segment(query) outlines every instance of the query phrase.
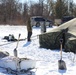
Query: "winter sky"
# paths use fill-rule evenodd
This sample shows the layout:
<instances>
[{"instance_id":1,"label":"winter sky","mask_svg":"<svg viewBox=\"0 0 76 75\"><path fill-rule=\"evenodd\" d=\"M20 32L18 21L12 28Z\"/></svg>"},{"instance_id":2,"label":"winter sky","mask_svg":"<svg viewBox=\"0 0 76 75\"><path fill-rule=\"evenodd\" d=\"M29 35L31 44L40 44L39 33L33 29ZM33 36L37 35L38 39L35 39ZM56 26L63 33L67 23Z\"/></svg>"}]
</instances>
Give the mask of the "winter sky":
<instances>
[{"instance_id":1,"label":"winter sky","mask_svg":"<svg viewBox=\"0 0 76 75\"><path fill-rule=\"evenodd\" d=\"M23 2L28 2L32 1L36 2L40 0L20 0L20 2L25 3Z\"/></svg>"},{"instance_id":2,"label":"winter sky","mask_svg":"<svg viewBox=\"0 0 76 75\"><path fill-rule=\"evenodd\" d=\"M27 2L32 1L36 2L40 0L19 0L23 3L26 1ZM75 2L76 4L76 0L72 0Z\"/></svg>"}]
</instances>

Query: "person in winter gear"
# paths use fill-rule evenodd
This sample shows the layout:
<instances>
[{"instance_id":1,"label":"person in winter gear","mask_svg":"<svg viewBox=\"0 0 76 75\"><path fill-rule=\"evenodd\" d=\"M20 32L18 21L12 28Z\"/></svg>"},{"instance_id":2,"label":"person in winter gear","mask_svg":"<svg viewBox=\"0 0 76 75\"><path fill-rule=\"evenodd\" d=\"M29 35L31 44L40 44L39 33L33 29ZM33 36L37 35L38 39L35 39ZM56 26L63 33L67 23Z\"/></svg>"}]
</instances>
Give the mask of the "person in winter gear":
<instances>
[{"instance_id":1,"label":"person in winter gear","mask_svg":"<svg viewBox=\"0 0 76 75\"><path fill-rule=\"evenodd\" d=\"M32 28L31 24L30 17L28 17L27 24L27 29L28 33L27 37L27 41L31 41L31 39L30 39L32 35Z\"/></svg>"}]
</instances>

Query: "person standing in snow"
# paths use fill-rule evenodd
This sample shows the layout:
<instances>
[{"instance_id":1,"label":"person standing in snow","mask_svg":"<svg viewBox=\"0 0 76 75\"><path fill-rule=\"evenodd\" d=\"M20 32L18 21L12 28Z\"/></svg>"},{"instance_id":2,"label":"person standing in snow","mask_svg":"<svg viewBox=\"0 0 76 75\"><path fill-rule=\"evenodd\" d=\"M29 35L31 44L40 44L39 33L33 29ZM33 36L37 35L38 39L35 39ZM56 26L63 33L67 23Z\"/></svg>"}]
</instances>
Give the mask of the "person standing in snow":
<instances>
[{"instance_id":1,"label":"person standing in snow","mask_svg":"<svg viewBox=\"0 0 76 75\"><path fill-rule=\"evenodd\" d=\"M30 39L32 35L32 28L31 24L30 17L28 17L27 22L27 32L28 30L27 40L28 42L32 40Z\"/></svg>"}]
</instances>

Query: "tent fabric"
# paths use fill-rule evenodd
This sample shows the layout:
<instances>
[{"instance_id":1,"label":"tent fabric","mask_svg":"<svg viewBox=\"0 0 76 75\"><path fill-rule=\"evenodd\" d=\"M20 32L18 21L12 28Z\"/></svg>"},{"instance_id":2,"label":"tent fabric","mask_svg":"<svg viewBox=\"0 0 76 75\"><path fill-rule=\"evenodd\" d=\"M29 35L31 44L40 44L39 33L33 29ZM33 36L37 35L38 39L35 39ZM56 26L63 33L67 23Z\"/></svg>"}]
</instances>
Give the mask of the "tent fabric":
<instances>
[{"instance_id":1,"label":"tent fabric","mask_svg":"<svg viewBox=\"0 0 76 75\"><path fill-rule=\"evenodd\" d=\"M39 35L39 43L40 43L40 47L42 47L42 48L48 48L48 49L59 49L60 48L60 42L59 42L60 38L63 38L63 48L64 48L64 51L67 51L68 52L68 51L71 51L75 53L75 51L74 51L76 48L74 45L76 45L76 42L73 42L73 41L76 41L76 18L73 19L65 23L64 23L57 27L57 28L53 29L45 33L45 34L41 34L41 35ZM72 42L72 43L71 43ZM72 47L71 47L72 46Z\"/></svg>"}]
</instances>

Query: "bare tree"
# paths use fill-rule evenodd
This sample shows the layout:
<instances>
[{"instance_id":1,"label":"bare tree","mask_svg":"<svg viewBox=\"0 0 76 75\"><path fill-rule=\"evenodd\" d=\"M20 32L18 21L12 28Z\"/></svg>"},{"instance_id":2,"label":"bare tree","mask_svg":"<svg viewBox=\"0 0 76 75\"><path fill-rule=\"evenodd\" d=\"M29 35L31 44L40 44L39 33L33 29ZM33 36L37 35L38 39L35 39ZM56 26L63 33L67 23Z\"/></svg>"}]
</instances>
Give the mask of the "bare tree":
<instances>
[{"instance_id":1,"label":"bare tree","mask_svg":"<svg viewBox=\"0 0 76 75\"><path fill-rule=\"evenodd\" d=\"M19 18L21 7L19 1L20 0L1 0L0 3L0 7L1 9L0 10L1 14L0 12L0 17L2 17L2 20L0 20L4 22L2 23L11 23L9 24L13 23L14 23L14 22L17 18L18 16Z\"/></svg>"},{"instance_id":2,"label":"bare tree","mask_svg":"<svg viewBox=\"0 0 76 75\"><path fill-rule=\"evenodd\" d=\"M23 6L23 19L24 23L26 23L28 16L28 7L27 3L24 3Z\"/></svg>"},{"instance_id":3,"label":"bare tree","mask_svg":"<svg viewBox=\"0 0 76 75\"><path fill-rule=\"evenodd\" d=\"M76 16L76 4L74 4L73 11L73 16Z\"/></svg>"},{"instance_id":4,"label":"bare tree","mask_svg":"<svg viewBox=\"0 0 76 75\"><path fill-rule=\"evenodd\" d=\"M57 0L55 7L55 10L56 18L60 18L61 19L64 15L68 15L68 5L67 0Z\"/></svg>"},{"instance_id":5,"label":"bare tree","mask_svg":"<svg viewBox=\"0 0 76 75\"><path fill-rule=\"evenodd\" d=\"M37 4L31 5L30 10L31 15L34 16L42 16L42 8L38 2Z\"/></svg>"},{"instance_id":6,"label":"bare tree","mask_svg":"<svg viewBox=\"0 0 76 75\"><path fill-rule=\"evenodd\" d=\"M73 0L69 0L68 3L68 11L69 15L73 15L73 9L74 5Z\"/></svg>"},{"instance_id":7,"label":"bare tree","mask_svg":"<svg viewBox=\"0 0 76 75\"><path fill-rule=\"evenodd\" d=\"M73 3L73 0L39 0L39 2L38 3L30 2L30 5L29 3L25 3L23 4L18 1L20 0L0 0L0 25L1 23L8 24L6 23L11 24L17 24L21 23L22 25L23 21L25 23L27 19L28 15L33 16L42 16L47 18L51 17L53 19L57 18L61 18L65 15L71 15L76 16L76 4Z\"/></svg>"},{"instance_id":8,"label":"bare tree","mask_svg":"<svg viewBox=\"0 0 76 75\"><path fill-rule=\"evenodd\" d=\"M51 17L53 20L55 16L55 1L53 0L47 0L48 10L48 16L52 16Z\"/></svg>"}]
</instances>

